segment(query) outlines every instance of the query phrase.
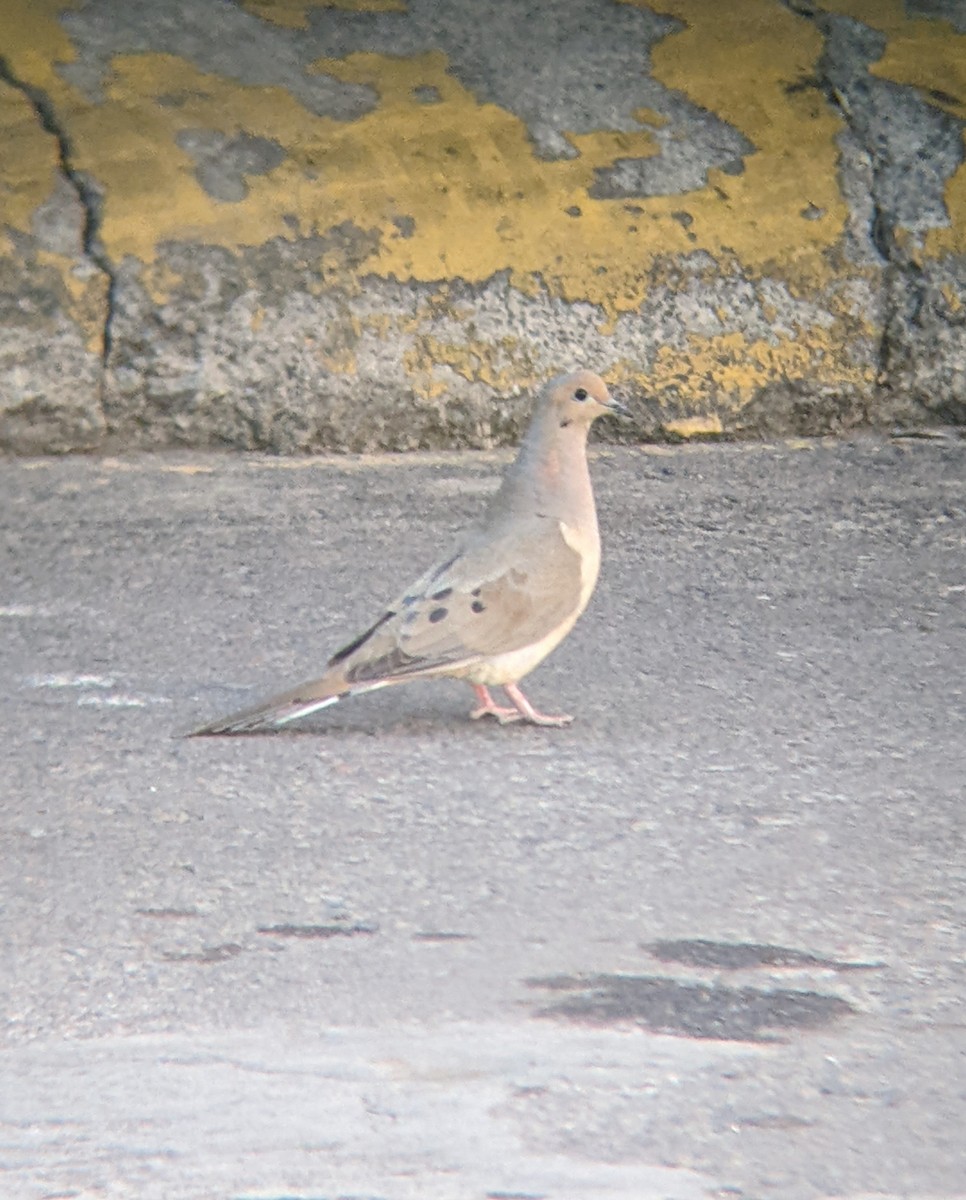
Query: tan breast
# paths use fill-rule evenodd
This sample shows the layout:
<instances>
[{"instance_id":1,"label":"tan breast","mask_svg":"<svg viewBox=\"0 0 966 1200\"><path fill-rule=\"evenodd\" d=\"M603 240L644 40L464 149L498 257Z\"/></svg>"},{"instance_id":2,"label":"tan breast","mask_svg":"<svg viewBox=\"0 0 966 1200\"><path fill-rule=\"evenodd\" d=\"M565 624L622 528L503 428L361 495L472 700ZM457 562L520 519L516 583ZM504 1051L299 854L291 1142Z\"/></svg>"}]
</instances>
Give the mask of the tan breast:
<instances>
[{"instance_id":1,"label":"tan breast","mask_svg":"<svg viewBox=\"0 0 966 1200\"><path fill-rule=\"evenodd\" d=\"M600 543L596 527L589 533L583 532L560 521L559 525L561 533L568 546L580 555L581 567L581 587L578 605L570 615L542 639L523 648L492 656L481 662L463 668L458 674L471 682L491 686L519 681L547 657L568 634L586 607L596 583L600 565Z\"/></svg>"},{"instance_id":2,"label":"tan breast","mask_svg":"<svg viewBox=\"0 0 966 1200\"><path fill-rule=\"evenodd\" d=\"M599 532L595 521L591 529L581 529L561 521L559 525L562 536L569 547L579 554L581 562L581 595L579 607L574 619L584 610L596 585L600 568L601 554Z\"/></svg>"}]
</instances>

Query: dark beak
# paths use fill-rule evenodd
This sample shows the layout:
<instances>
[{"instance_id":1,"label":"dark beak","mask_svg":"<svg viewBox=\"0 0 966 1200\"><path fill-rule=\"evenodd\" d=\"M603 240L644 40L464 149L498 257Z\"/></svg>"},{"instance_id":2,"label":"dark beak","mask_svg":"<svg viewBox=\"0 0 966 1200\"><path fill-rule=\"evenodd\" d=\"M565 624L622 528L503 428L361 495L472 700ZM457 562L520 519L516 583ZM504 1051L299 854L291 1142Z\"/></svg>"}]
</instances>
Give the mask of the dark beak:
<instances>
[{"instance_id":1,"label":"dark beak","mask_svg":"<svg viewBox=\"0 0 966 1200\"><path fill-rule=\"evenodd\" d=\"M609 412L621 417L630 417L630 411L623 403L609 396L608 402L603 405Z\"/></svg>"}]
</instances>

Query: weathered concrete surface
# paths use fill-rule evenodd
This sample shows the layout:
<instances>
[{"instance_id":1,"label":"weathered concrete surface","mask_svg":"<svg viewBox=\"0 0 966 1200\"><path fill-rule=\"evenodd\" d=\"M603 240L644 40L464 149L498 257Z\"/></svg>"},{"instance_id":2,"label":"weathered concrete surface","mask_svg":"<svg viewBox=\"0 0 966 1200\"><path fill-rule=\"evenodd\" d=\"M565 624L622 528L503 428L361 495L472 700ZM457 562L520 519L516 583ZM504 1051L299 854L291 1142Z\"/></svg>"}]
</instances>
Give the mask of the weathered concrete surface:
<instances>
[{"instance_id":1,"label":"weathered concrete surface","mask_svg":"<svg viewBox=\"0 0 966 1200\"><path fill-rule=\"evenodd\" d=\"M474 513L492 484L497 455L325 460L169 456L8 461L0 475L0 743L0 1014L0 1196L17 1200L73 1194L150 1200L346 1196L454 1200L504 1196L662 1198L961 1198L966 1171L964 808L966 581L966 441L607 450L594 459L606 549L601 584L585 619L531 681L534 698L578 714L569 731L486 727L466 720L470 690L456 683L410 686L342 706L283 736L183 741L171 735L312 669Z\"/></svg>"},{"instance_id":2,"label":"weathered concrete surface","mask_svg":"<svg viewBox=\"0 0 966 1200\"><path fill-rule=\"evenodd\" d=\"M64 174L56 137L43 128L34 103L23 91L0 82L0 127L4 150L0 196L0 422L0 446L26 452L62 451L93 448L108 432L100 397L103 384L103 329L106 313L107 285L105 277L85 251L84 236L89 218L79 193Z\"/></svg>"},{"instance_id":3,"label":"weathered concrete surface","mask_svg":"<svg viewBox=\"0 0 966 1200\"><path fill-rule=\"evenodd\" d=\"M0 265L5 295L0 333L0 446L23 452L104 446L196 445L297 450L493 446L515 436L531 385L577 362L597 368L638 403L637 437L826 432L864 423L886 425L963 420L966 389L966 16L960 0L737 0L724 6L715 0L533 0L529 4L441 0L171 0L6 0L0 83L0 136L5 146L0 194Z\"/></svg>"}]
</instances>

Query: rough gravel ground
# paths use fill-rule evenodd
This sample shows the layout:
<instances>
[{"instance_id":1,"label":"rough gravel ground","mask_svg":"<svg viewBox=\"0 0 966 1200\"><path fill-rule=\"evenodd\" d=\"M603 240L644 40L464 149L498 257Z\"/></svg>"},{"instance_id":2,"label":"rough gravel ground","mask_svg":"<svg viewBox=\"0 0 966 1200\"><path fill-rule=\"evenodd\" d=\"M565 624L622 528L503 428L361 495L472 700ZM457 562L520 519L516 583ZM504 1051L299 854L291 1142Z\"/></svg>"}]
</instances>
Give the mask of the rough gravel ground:
<instances>
[{"instance_id":1,"label":"rough gravel ground","mask_svg":"<svg viewBox=\"0 0 966 1200\"><path fill-rule=\"evenodd\" d=\"M311 673L477 510L503 458L476 455L310 460L198 456L0 462L0 737L0 932L0 1194L5 1198L504 1200L880 1197L966 1196L966 1037L964 1033L964 668L966 664L966 442L949 439L604 450L593 461L606 550L600 588L573 636L528 682L535 701L577 713L568 731L469 724L470 689L454 683L410 686L344 704L283 735L183 741L176 733Z\"/></svg>"}]
</instances>

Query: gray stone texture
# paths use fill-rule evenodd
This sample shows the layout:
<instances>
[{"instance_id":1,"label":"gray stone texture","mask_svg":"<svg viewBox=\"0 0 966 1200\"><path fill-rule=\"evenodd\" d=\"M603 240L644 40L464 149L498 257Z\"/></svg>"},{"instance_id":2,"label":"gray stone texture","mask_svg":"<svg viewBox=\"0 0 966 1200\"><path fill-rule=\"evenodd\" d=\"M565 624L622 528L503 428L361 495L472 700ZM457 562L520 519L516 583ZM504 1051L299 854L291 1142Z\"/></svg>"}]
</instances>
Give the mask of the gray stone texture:
<instances>
[{"instance_id":1,"label":"gray stone texture","mask_svg":"<svg viewBox=\"0 0 966 1200\"><path fill-rule=\"evenodd\" d=\"M822 79L840 108L851 132L869 154L873 167L871 196L874 207L872 238L887 259L897 227L917 234L949 223L943 192L946 183L963 161L963 123L928 102L914 90L871 75L867 69L881 57L887 45L885 36L850 18L826 16L817 21L826 39L826 51L819 65Z\"/></svg>"},{"instance_id":2,"label":"gray stone texture","mask_svg":"<svg viewBox=\"0 0 966 1200\"><path fill-rule=\"evenodd\" d=\"M905 10L909 15L918 17L940 19L949 22L959 33L966 33L966 10L961 0L905 0Z\"/></svg>"},{"instance_id":3,"label":"gray stone texture","mask_svg":"<svg viewBox=\"0 0 966 1200\"><path fill-rule=\"evenodd\" d=\"M943 191L951 176L963 164L965 124L914 91L871 75L866 68L880 58L886 47L885 37L846 17L823 16L818 20L827 41L821 71L847 123L851 145L843 153L843 177L849 181L854 224L866 224L869 241L883 261L882 387L887 394L906 397L913 404L948 421L966 421L966 261L954 256L923 262L916 252L923 232L950 224ZM909 5L916 12L951 20L954 8L963 22L962 5ZM865 172L856 160L864 157L869 166Z\"/></svg>"},{"instance_id":4,"label":"gray stone texture","mask_svg":"<svg viewBox=\"0 0 966 1200\"><path fill-rule=\"evenodd\" d=\"M966 423L966 273L962 260L946 259L891 273L888 283L889 316L884 343L884 372L890 394L904 396L927 412L936 414L942 420L958 423Z\"/></svg>"},{"instance_id":5,"label":"gray stone texture","mask_svg":"<svg viewBox=\"0 0 966 1200\"><path fill-rule=\"evenodd\" d=\"M63 274L44 256L45 251L72 260L71 273L79 286L91 290L87 322L96 335L106 308L101 274L82 249L83 209L73 188L61 177L47 202L35 211L32 234L13 234L14 256L0 255L0 449L26 454L94 449L103 442L107 429L102 403L104 372L100 344L91 345L78 318L73 298L68 293Z\"/></svg>"},{"instance_id":6,"label":"gray stone texture","mask_svg":"<svg viewBox=\"0 0 966 1200\"><path fill-rule=\"evenodd\" d=\"M194 158L197 164L196 177L206 192L215 199L227 202L242 201L248 193L245 176L265 174L281 163L285 156L284 148L273 140L242 133L232 137L215 130L183 130L177 138L177 144Z\"/></svg>"},{"instance_id":7,"label":"gray stone texture","mask_svg":"<svg viewBox=\"0 0 966 1200\"><path fill-rule=\"evenodd\" d=\"M516 383L499 390L442 362L434 363L418 382L441 387L414 388L412 381L394 381L400 357L430 338L444 345L465 340L468 328L453 309L473 307L472 337L497 347L489 367L508 379L549 376L570 365L627 356L647 368L668 348L686 353L691 334L715 335L737 327L751 340L779 338L824 319L817 304L792 296L784 284L753 282L738 274L717 281L714 312L707 303L704 254L680 261L671 280L655 287L641 313L625 315L602 331L603 314L592 304L570 304L551 296L525 297L501 274L483 286L447 285L442 299L438 288L371 279L363 294L351 295L334 288L316 298L307 286L320 254L336 245L347 257L364 252L366 233L351 227L324 239L278 240L238 256L219 248L167 247L167 260L183 280L167 304L157 307L140 287L135 270L118 278L128 306L116 316L111 388L104 406L116 444L268 447L283 453L341 448L356 452L458 445L485 448L516 440L530 412L531 396ZM868 397L858 390L785 386L774 387L737 417L739 431L818 433L846 428L872 420ZM678 396L672 383L660 397L629 384L621 392L634 406L634 422L604 436L657 438L668 421L689 412L684 379ZM848 285L848 301L858 323L877 312L877 295L860 280ZM847 345L856 362L872 362L877 347L858 327ZM356 365L351 375L319 364L350 352ZM387 338L379 315L398 312L400 322ZM915 415L898 401L890 411L894 420ZM428 309L416 333L411 327L421 302ZM265 314L255 329L251 318L257 306Z\"/></svg>"},{"instance_id":8,"label":"gray stone texture","mask_svg":"<svg viewBox=\"0 0 966 1200\"><path fill-rule=\"evenodd\" d=\"M79 10L66 9L60 19L78 52L76 60L59 65L60 73L96 103L102 96L102 86L114 54L158 52L188 59L204 71L250 85L282 87L292 93L309 112L349 121L374 108L376 99L370 88L342 83L325 74L306 70L311 61L327 53L321 43L298 30L288 30L261 20L228 0L168 0L163 6L140 0L119 6L111 0L89 0Z\"/></svg>"}]
</instances>

